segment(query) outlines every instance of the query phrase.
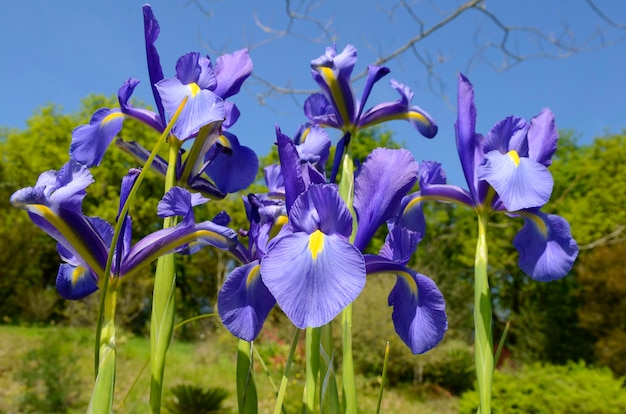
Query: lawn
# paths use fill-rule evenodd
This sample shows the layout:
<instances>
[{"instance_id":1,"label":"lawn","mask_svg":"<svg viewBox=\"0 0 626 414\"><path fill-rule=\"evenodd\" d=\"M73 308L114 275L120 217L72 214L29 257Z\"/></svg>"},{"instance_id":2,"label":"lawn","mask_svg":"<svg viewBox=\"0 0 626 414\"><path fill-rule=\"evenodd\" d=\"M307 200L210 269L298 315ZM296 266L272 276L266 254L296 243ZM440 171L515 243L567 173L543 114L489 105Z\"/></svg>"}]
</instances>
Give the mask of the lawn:
<instances>
[{"instance_id":1,"label":"lawn","mask_svg":"<svg viewBox=\"0 0 626 414\"><path fill-rule=\"evenodd\" d=\"M34 404L49 404L56 400L60 407L66 406L69 413L83 413L87 407L93 381L93 333L85 328L0 326L0 413L43 412L43 408L33 410ZM200 341L191 343L174 341L168 355L165 382L165 398L171 398L170 387L184 383L205 387L224 387L230 394L224 406L236 413L235 380L234 376L236 340L223 332L217 332ZM122 334L118 336L118 350L115 413L148 413L149 373L145 367L149 358L149 339ZM424 392L415 387L385 389L381 412L386 413L453 413L458 412L458 400L443 393L437 397L424 398ZM360 410L365 413L374 413L379 390L376 380L359 376L358 381ZM256 372L260 413L273 412L274 393L267 373L259 368ZM302 388L302 370L298 367L293 367L287 397L290 407L300 400ZM270 355L267 359L269 374L277 385L280 381L282 371L281 360ZM275 353L275 349L266 346L261 349L261 355ZM24 410L29 400L31 411ZM62 412L61 407L54 412Z\"/></svg>"}]
</instances>

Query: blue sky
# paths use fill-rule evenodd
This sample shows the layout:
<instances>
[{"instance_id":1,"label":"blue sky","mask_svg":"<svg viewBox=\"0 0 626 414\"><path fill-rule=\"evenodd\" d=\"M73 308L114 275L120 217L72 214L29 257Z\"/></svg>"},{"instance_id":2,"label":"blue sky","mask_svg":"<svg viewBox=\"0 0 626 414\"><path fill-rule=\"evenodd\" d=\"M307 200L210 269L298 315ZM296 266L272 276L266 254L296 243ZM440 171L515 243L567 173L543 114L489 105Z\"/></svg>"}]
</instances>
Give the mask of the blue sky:
<instances>
[{"instance_id":1,"label":"blue sky","mask_svg":"<svg viewBox=\"0 0 626 414\"><path fill-rule=\"evenodd\" d=\"M438 122L441 132L429 142L403 122L397 121L389 125L397 140L405 142L418 160L435 159L442 162L451 182L462 185L462 178L454 147L456 77L459 72L466 73L475 86L478 110L478 130L485 133L497 121L511 114L529 118L547 106L555 112L558 127L576 130L583 144L607 132L620 132L626 125L626 102L622 83L626 59L626 43L574 55L566 59L535 59L526 61L503 73L497 72L483 60L477 59L468 71L468 62L474 51L474 40L499 40L499 31L478 13L471 11L416 46L421 54L443 58L436 70L444 87L437 95L428 90L426 72L412 54L406 54L386 64L392 71L390 76L379 83L369 101L370 106L384 100L396 100L395 92L388 86L388 80L394 78L412 87L415 93L413 102L429 112ZM92 93L113 95L128 76L142 79L135 96L151 105L144 52L142 2L133 0L87 1L76 0L46 1L23 0L19 2L0 2L0 90L4 99L0 113L0 126L23 128L26 120L40 107L48 103L57 103L68 113L77 109L81 99ZM283 2L199 0L212 15L204 15L188 0L155 0L151 4L162 29L157 45L166 77L173 75L177 57L190 51L208 52L215 59L216 55L205 46L228 52L255 44L251 52L257 75L280 85L301 89L315 89L309 73L309 62L322 54L329 41L314 42L321 34L311 22L296 22L294 35L263 44L269 37L254 25L255 14L265 24L282 30L286 23ZM332 18L332 31L339 50L349 42L359 49L358 73L377 57L377 50L387 52L395 49L417 33L416 23L398 9L391 15L385 7L395 1L323 1L310 15L323 20ZM244 145L250 146L260 154L266 154L275 138L274 125L279 124L285 133L292 134L305 119L300 106L306 96L268 98L262 106L257 98L264 90L258 82L250 81L235 100L243 113L233 131ZM557 36L568 26L580 42L604 25L583 1L554 0L550 1L529 0L522 2L488 1L486 6L507 24L533 26ZM440 18L432 7L453 2L419 2L415 9L428 26ZM626 23L626 2L597 1L607 14ZM529 50L532 45L523 35L510 45L519 50ZM615 39L626 33L607 29L604 39ZM359 96L362 83L357 82L355 88ZM499 56L492 52L488 54L498 62Z\"/></svg>"}]
</instances>

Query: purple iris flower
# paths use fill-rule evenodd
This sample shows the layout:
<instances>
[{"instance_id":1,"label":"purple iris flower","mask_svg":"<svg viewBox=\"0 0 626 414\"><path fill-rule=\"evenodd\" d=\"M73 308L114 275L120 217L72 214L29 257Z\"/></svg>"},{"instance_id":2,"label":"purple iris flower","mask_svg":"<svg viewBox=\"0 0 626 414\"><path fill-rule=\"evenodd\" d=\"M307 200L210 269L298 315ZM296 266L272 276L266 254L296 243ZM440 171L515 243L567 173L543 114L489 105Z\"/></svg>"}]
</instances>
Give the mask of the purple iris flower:
<instances>
[{"instance_id":1,"label":"purple iris flower","mask_svg":"<svg viewBox=\"0 0 626 414\"><path fill-rule=\"evenodd\" d=\"M438 128L435 122L430 115L417 106L410 106L414 94L407 86L391 79L391 86L399 93L400 98L393 102L387 102L376 105L366 110L365 105L375 83L390 72L389 68L372 65L368 65L368 74L361 98L357 100L354 95L351 85L351 75L357 59L357 52L355 46L349 45L338 55L335 46L327 48L325 54L311 62L312 76L323 92L311 95L305 102L304 110L305 114L312 122L322 126L335 128L343 131L344 135L338 143L331 174L330 181L334 182L337 174L341 158L352 137L360 129L392 120L408 120L424 137L431 138L435 136Z\"/></svg>"},{"instance_id":2,"label":"purple iris flower","mask_svg":"<svg viewBox=\"0 0 626 414\"><path fill-rule=\"evenodd\" d=\"M57 250L64 262L59 269L56 284L61 296L68 299L81 299L98 289L98 282L103 276L113 236L113 227L107 222L97 217L87 217L82 212L82 201L86 194L86 187L94 181L87 167L71 160L58 171L49 171L41 174L35 186L19 190L12 195L11 202L15 207L27 210L32 221L58 242ZM174 227L157 231L143 238L131 246L131 219L127 216L117 218L124 221L119 242L114 248L114 256L111 272L114 277L129 276L161 255L186 250L192 246L209 245L225 250L232 249L236 244L237 236L235 231L210 221L195 223L192 207L207 200L197 194L192 194L181 188L175 187L167 193L159 204L158 213L161 217L176 215L182 216L181 222ZM140 171L133 168L122 180L120 207L125 201Z\"/></svg>"},{"instance_id":3,"label":"purple iris flower","mask_svg":"<svg viewBox=\"0 0 626 414\"><path fill-rule=\"evenodd\" d=\"M350 78L357 59L357 51L355 47L348 44L341 53L337 54L335 45L327 48L325 54L311 62L312 76L323 92L310 96L305 103L305 114L311 121L320 125L336 128L353 134L359 129L396 119L402 119L410 122L426 137L431 138L436 135L437 127L433 119L424 111L416 106L409 106L413 95L409 88L393 80L390 85L401 95L397 101L379 104L365 111L365 105L374 84L390 72L388 68L370 65L366 82L360 101L356 101L350 82Z\"/></svg>"},{"instance_id":4,"label":"purple iris flower","mask_svg":"<svg viewBox=\"0 0 626 414\"><path fill-rule=\"evenodd\" d=\"M475 132L476 116L473 87L467 78L460 74L458 86L458 116L456 124L457 148L469 190L447 184L440 164L433 162L423 163L420 178L420 191L407 197L403 202L403 213L398 223L422 234L426 230L421 204L425 199L458 203L480 211L502 212L514 217L523 217L525 224L514 240L514 245L518 251L520 268L535 280L548 281L564 277L571 269L578 253L578 247L571 234L570 226L565 219L555 215L542 213L538 210L548 201L553 187L553 179L547 168L556 149L558 136L552 111L545 109L529 123L518 117L509 117L497 123L485 137Z\"/></svg>"},{"instance_id":5,"label":"purple iris flower","mask_svg":"<svg viewBox=\"0 0 626 414\"><path fill-rule=\"evenodd\" d=\"M273 304L277 303L294 324L300 328L321 326L328 323L359 295L365 285L367 273L392 273L404 280L408 277L412 282L398 282L390 297L390 305L394 306L394 323L400 336L415 353L425 352L441 341L447 325L443 298L433 282L405 267L406 262L394 257L363 255L363 251L378 228L398 213L402 198L417 180L417 165L408 151L380 149L374 151L361 167L355 179L355 209L358 225L355 241L350 243L354 219L334 184L327 184L322 174L308 162L302 160L298 147L288 137L277 131L282 180L276 180L284 189L284 201L280 205L283 210L274 212L266 222L262 254L252 263L236 269L227 279L218 297L218 308L225 326L241 339L254 340ZM267 241L277 223L281 228L276 236ZM389 251L400 249L391 240ZM391 164L399 166L393 173L387 167Z\"/></svg>"},{"instance_id":6,"label":"purple iris flower","mask_svg":"<svg viewBox=\"0 0 626 414\"><path fill-rule=\"evenodd\" d=\"M148 71L158 112L134 107L129 101L139 81L130 77L118 91L119 108L102 108L95 112L88 124L77 127L73 132L70 153L71 158L90 167L100 164L110 143L121 130L124 117L135 118L161 133L167 124L166 113L171 116L186 96L189 100L173 129L173 134L180 140L194 139L184 161L182 152L180 167L177 172L178 184L217 198L246 187L254 180L258 165L257 157L250 149L239 144L237 137L221 130L231 127L239 117L239 111L235 105L224 100L238 93L243 83L251 74L252 62L246 49L218 57L214 68L208 57L203 57L198 53L188 53L177 61L175 78L165 79L155 45L160 29L150 6L146 5L144 9L144 25ZM145 162L149 155L148 151L135 142L126 142L118 138L116 143L140 162ZM152 166L157 172L165 174L167 163L160 157ZM198 134L199 129L206 126L211 126L204 133Z\"/></svg>"}]
</instances>

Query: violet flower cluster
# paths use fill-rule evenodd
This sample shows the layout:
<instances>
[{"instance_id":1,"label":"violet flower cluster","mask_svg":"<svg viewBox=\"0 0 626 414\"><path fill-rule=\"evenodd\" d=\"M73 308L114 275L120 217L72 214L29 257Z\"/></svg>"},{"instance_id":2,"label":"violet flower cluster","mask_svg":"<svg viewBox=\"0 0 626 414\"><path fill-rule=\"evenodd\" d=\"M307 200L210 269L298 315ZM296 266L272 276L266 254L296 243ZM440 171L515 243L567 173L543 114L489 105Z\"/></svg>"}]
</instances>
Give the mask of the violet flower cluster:
<instances>
[{"instance_id":1,"label":"violet flower cluster","mask_svg":"<svg viewBox=\"0 0 626 414\"><path fill-rule=\"evenodd\" d=\"M149 6L143 6L148 71L157 111L134 107L129 101L139 81L130 77L118 90L119 108L100 108L88 123L73 130L69 162L58 171L43 172L35 186L20 190L11 197L12 204L28 211L33 222L56 240L62 261L56 283L62 297L80 299L98 289L110 250L114 249L112 277L126 277L159 256L171 252L191 253L204 244L228 251L241 264L230 273L218 295L218 311L225 326L236 336L247 341L255 340L272 308L277 304L297 328L319 327L329 323L363 291L368 275L382 273L397 278L388 298L396 331L413 353L424 353L442 341L447 327L444 297L432 280L406 266L426 231L421 201L434 199L525 218L525 224L513 243L520 252L520 268L539 281L553 280L568 274L578 250L565 219L539 211L551 195L552 179L547 167L556 148L557 135L552 113L546 109L529 123L514 116L501 121L484 137L476 132L472 85L462 75L459 80L459 117L456 125L458 150L469 190L446 184L439 164L432 162L417 163L407 150L376 149L359 165L350 181L354 182L354 200L347 203L335 182L344 153L360 129L392 120L408 120L424 137L433 138L438 128L429 114L411 103L413 95L408 87L392 79L391 85L400 95L398 100L365 107L374 85L390 72L388 68L370 65L360 100L355 98L350 79L358 55L351 45L338 54L334 46L311 62L312 76L322 91L307 98L303 110L308 120L293 140L275 128L280 163L264 168L268 193L247 195L243 199L250 226L244 233L228 229L226 216L196 224L192 208L208 200L248 188L259 169L256 155L229 132L240 116L237 106L227 100L236 94L251 72L253 63L245 49L217 59L216 63L198 53L188 53L177 60L174 77L165 78L155 44L160 28ZM112 141L143 164L151 153L139 144L119 137L125 118L135 118L161 133L184 100L185 105L169 136L181 143L175 174L176 186L166 193L157 210L159 217L176 216L183 217L176 226L154 232L132 245L131 218L124 214L122 238L112 247L112 225L99 218L85 216L81 209L87 186L93 181L89 168L99 165ZM331 143L324 126L343 131L328 178L325 171ZM388 231L384 246L377 255L364 253L375 233L384 225ZM131 170L122 182L120 206L124 204L139 170ZM169 162L157 156L151 167L165 176ZM420 191L408 194L417 182Z\"/></svg>"}]
</instances>

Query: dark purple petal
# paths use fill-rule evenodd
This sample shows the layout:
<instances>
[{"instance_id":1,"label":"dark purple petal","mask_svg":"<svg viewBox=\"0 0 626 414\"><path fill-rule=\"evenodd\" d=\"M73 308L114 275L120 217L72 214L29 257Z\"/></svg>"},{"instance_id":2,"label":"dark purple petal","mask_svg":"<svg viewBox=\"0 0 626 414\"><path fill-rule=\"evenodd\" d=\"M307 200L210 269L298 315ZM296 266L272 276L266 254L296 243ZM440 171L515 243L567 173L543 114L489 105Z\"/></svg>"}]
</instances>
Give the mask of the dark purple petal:
<instances>
[{"instance_id":1,"label":"dark purple petal","mask_svg":"<svg viewBox=\"0 0 626 414\"><path fill-rule=\"evenodd\" d=\"M113 138L118 134L122 127L124 115L119 109L99 108L92 116L88 124L79 126L72 131L72 140L69 153L71 158L76 161L89 167L100 165L106 151Z\"/></svg>"},{"instance_id":2,"label":"dark purple petal","mask_svg":"<svg viewBox=\"0 0 626 414\"><path fill-rule=\"evenodd\" d=\"M158 22L156 19L150 6L151 5L143 5L144 23L144 30L145 42L147 61L150 83L158 111L160 115L161 123L166 124L165 115L160 96L156 88L156 84L164 78L159 56L158 52L154 44L158 37L160 30Z\"/></svg>"},{"instance_id":3,"label":"dark purple petal","mask_svg":"<svg viewBox=\"0 0 626 414\"><path fill-rule=\"evenodd\" d=\"M285 196L287 211L290 211L292 205L298 196L305 191L305 184L302 175L302 170L300 164L300 159L295 145L289 137L283 134L277 126L276 131L279 157L285 186Z\"/></svg>"},{"instance_id":4,"label":"dark purple petal","mask_svg":"<svg viewBox=\"0 0 626 414\"><path fill-rule=\"evenodd\" d=\"M198 132L200 128L211 123L224 120L225 114L223 100L212 92L208 90L183 84L175 78L161 80L157 85L158 90L168 115L172 117L186 97L188 100L172 130L173 134L180 140L188 139Z\"/></svg>"},{"instance_id":5,"label":"dark purple petal","mask_svg":"<svg viewBox=\"0 0 626 414\"><path fill-rule=\"evenodd\" d=\"M362 96L359 104L359 108L358 112L359 116L363 113L364 107L367 100L371 92L373 85L389 73L391 69L384 67L372 65L368 65L368 73L365 86L364 85Z\"/></svg>"},{"instance_id":6,"label":"dark purple petal","mask_svg":"<svg viewBox=\"0 0 626 414\"><path fill-rule=\"evenodd\" d=\"M289 213L289 224L292 230L297 232L301 231L311 234L318 230L327 235L337 235L347 240L352 232L352 217L345 203L339 194L336 185L324 184L326 185L313 185L306 190L294 203Z\"/></svg>"},{"instance_id":7,"label":"dark purple petal","mask_svg":"<svg viewBox=\"0 0 626 414\"><path fill-rule=\"evenodd\" d=\"M141 146L141 145L134 141L125 141L119 137L115 140L115 144L118 148L132 157L142 165L147 161L151 153L151 152ZM168 163L161 156L157 155L153 161L150 168L164 177L166 174Z\"/></svg>"},{"instance_id":8,"label":"dark purple petal","mask_svg":"<svg viewBox=\"0 0 626 414\"><path fill-rule=\"evenodd\" d=\"M135 88L140 82L136 79L130 78L126 81L125 81L118 91L118 101L120 105L121 112L125 115L132 117L160 132L164 130L165 119L161 117L165 115L156 114L152 111L146 109L133 107L130 103L129 100Z\"/></svg>"},{"instance_id":9,"label":"dark purple petal","mask_svg":"<svg viewBox=\"0 0 626 414\"><path fill-rule=\"evenodd\" d=\"M226 193L232 193L247 188L255 179L258 169L258 159L254 151L247 147L240 145L238 140L235 135L224 132L217 144L228 148L229 152L221 151L209 164L205 172L213 181L221 192Z\"/></svg>"},{"instance_id":10,"label":"dark purple petal","mask_svg":"<svg viewBox=\"0 0 626 414\"><path fill-rule=\"evenodd\" d=\"M239 93L242 83L252 74L253 64L247 49L243 49L234 52L233 54L226 54L218 57L215 67L215 71L217 78L217 85L213 92L224 99Z\"/></svg>"},{"instance_id":11,"label":"dark purple petal","mask_svg":"<svg viewBox=\"0 0 626 414\"><path fill-rule=\"evenodd\" d=\"M550 166L552 157L557 148L558 134L554 119L554 115L550 109L544 108L541 113L532 119L530 128L528 132L529 158L538 162L546 166Z\"/></svg>"},{"instance_id":12,"label":"dark purple petal","mask_svg":"<svg viewBox=\"0 0 626 414\"><path fill-rule=\"evenodd\" d=\"M233 126L240 117L240 112L236 105L232 102L224 101L225 115L225 119L222 125L223 128L227 129Z\"/></svg>"},{"instance_id":13,"label":"dark purple petal","mask_svg":"<svg viewBox=\"0 0 626 414\"><path fill-rule=\"evenodd\" d=\"M477 179L487 181L497 192L505 208L511 212L527 208L541 207L547 203L551 194L553 186L553 177L545 166L528 158L520 158L515 151L502 155L497 149L485 155L486 163L480 166L477 171Z\"/></svg>"},{"instance_id":14,"label":"dark purple petal","mask_svg":"<svg viewBox=\"0 0 626 414\"><path fill-rule=\"evenodd\" d=\"M472 200L479 201L478 188L478 184L476 176L476 167L482 163L482 149L477 150L478 142L475 130L476 118L476 109L474 101L474 93L472 85L466 77L460 74L458 81L458 112L455 127L457 147L462 167Z\"/></svg>"},{"instance_id":15,"label":"dark purple petal","mask_svg":"<svg viewBox=\"0 0 626 414\"><path fill-rule=\"evenodd\" d=\"M276 302L260 277L258 260L254 262L235 268L227 277L218 295L218 312L224 325L234 336L247 341L253 341L258 335L266 318Z\"/></svg>"},{"instance_id":16,"label":"dark purple petal","mask_svg":"<svg viewBox=\"0 0 626 414\"><path fill-rule=\"evenodd\" d=\"M98 290L97 281L87 268L80 266L73 266L69 264L61 264L59 268L56 280L56 287L61 297L70 300L78 300L83 298Z\"/></svg>"},{"instance_id":17,"label":"dark purple petal","mask_svg":"<svg viewBox=\"0 0 626 414\"><path fill-rule=\"evenodd\" d=\"M354 208L357 216L358 226L354 245L363 251L379 227L385 222L398 213L402 199L417 181L418 173L418 165L409 151L401 149L394 150L383 148L376 148L367 158L360 169L355 179Z\"/></svg>"},{"instance_id":18,"label":"dark purple petal","mask_svg":"<svg viewBox=\"0 0 626 414\"><path fill-rule=\"evenodd\" d=\"M423 233L412 231L404 227L396 225L393 225L389 231L384 244L380 251L379 255L394 262L405 265L409 262L411 258L423 236Z\"/></svg>"},{"instance_id":19,"label":"dark purple petal","mask_svg":"<svg viewBox=\"0 0 626 414\"><path fill-rule=\"evenodd\" d=\"M544 282L555 280L566 276L571 269L578 254L578 246L571 234L571 230L567 221L560 216L543 213L537 210L529 210L521 213L526 223L516 236L513 243L519 254L519 267L533 279Z\"/></svg>"},{"instance_id":20,"label":"dark purple petal","mask_svg":"<svg viewBox=\"0 0 626 414\"><path fill-rule=\"evenodd\" d=\"M310 235L305 233L295 233L281 237L271 245L261 262L261 276L265 284L289 319L299 328L318 327L328 323L359 295L365 284L365 267L362 255L356 248L338 235L325 235L318 231Z\"/></svg>"},{"instance_id":21,"label":"dark purple petal","mask_svg":"<svg viewBox=\"0 0 626 414\"><path fill-rule=\"evenodd\" d=\"M175 186L168 191L159 202L157 208L157 216L162 217L181 216L185 217L192 213L192 209L193 207L207 202L209 200L196 193L191 193L185 189Z\"/></svg>"}]
</instances>

